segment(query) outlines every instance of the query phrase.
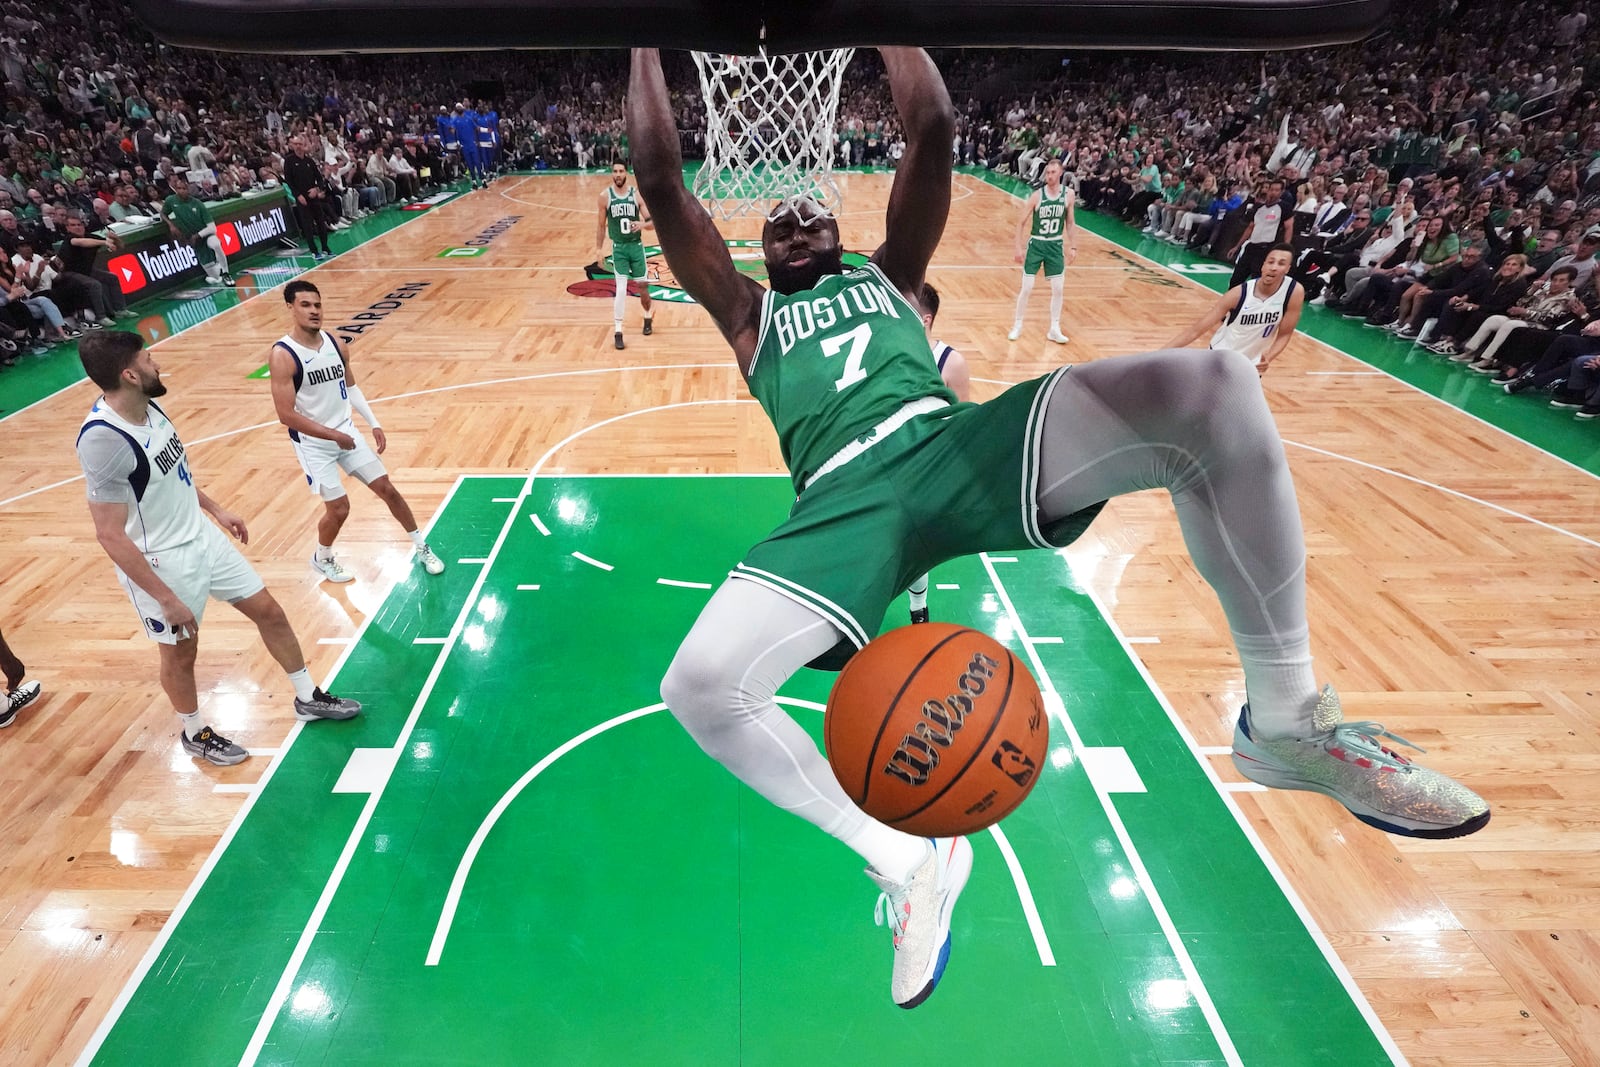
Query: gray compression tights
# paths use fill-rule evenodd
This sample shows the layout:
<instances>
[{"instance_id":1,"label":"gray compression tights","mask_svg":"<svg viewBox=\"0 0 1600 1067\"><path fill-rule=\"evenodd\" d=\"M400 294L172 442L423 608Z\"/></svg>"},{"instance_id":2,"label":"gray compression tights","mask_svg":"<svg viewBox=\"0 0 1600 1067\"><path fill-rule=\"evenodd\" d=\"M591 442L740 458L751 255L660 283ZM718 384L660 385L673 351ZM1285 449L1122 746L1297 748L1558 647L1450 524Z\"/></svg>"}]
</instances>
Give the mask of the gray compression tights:
<instances>
[{"instance_id":1,"label":"gray compression tights","mask_svg":"<svg viewBox=\"0 0 1600 1067\"><path fill-rule=\"evenodd\" d=\"M1112 496L1159 487L1171 492L1187 547L1202 575L1217 592L1242 653L1255 717L1266 711L1257 678L1283 672L1283 659L1302 660L1289 673L1309 679L1303 580L1305 554L1300 521L1283 449L1253 368L1237 354L1188 350L1147 353L1099 361L1075 368L1059 382L1050 401L1043 431L1040 505L1048 521ZM812 610L753 582L731 578L715 593L680 648L662 684L663 699L702 749L763 796L845 841L882 870L890 867L873 856L897 833L878 826L848 800L809 734L773 701L777 689L801 666L831 648L842 635ZM1308 734L1315 684L1302 681L1277 711L1283 734ZM1265 656L1270 665L1252 674L1252 660Z\"/></svg>"}]
</instances>

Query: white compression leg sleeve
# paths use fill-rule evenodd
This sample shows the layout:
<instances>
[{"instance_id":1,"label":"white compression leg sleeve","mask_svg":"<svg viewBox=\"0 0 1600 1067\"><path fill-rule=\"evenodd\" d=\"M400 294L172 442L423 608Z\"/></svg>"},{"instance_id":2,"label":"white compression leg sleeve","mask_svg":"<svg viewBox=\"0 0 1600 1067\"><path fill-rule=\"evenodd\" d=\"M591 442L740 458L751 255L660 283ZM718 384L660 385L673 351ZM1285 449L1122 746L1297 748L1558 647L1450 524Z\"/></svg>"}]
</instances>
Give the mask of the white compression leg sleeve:
<instances>
[{"instance_id":1,"label":"white compression leg sleeve","mask_svg":"<svg viewBox=\"0 0 1600 1067\"><path fill-rule=\"evenodd\" d=\"M628 296L628 287L629 279L619 274L616 277L616 287L614 299L614 322L619 329L624 320L626 304Z\"/></svg>"},{"instance_id":2,"label":"white compression leg sleeve","mask_svg":"<svg viewBox=\"0 0 1600 1067\"><path fill-rule=\"evenodd\" d=\"M1039 500L1047 521L1115 495L1156 487L1170 491L1187 547L1199 571L1219 596L1241 657L1254 726L1264 738L1308 737L1318 692L1311 662L1305 603L1305 547L1299 512L1283 447L1254 370L1247 360L1234 352L1171 350L1100 360L1072 369L1056 387L1044 419Z\"/></svg>"},{"instance_id":3,"label":"white compression leg sleeve","mask_svg":"<svg viewBox=\"0 0 1600 1067\"><path fill-rule=\"evenodd\" d=\"M1050 308L1052 329L1059 331L1060 327L1060 319L1063 303L1065 274L1059 274L1050 278L1051 296L1051 303Z\"/></svg>"},{"instance_id":4,"label":"white compression leg sleeve","mask_svg":"<svg viewBox=\"0 0 1600 1067\"><path fill-rule=\"evenodd\" d=\"M810 734L774 702L774 693L798 668L832 648L841 636L834 626L808 608L754 582L730 578L714 594L679 649L662 683L662 700L703 750L762 796L843 841L883 875L902 881L926 858L926 842L875 822L849 800Z\"/></svg>"},{"instance_id":5,"label":"white compression leg sleeve","mask_svg":"<svg viewBox=\"0 0 1600 1067\"><path fill-rule=\"evenodd\" d=\"M1032 274L1023 274L1020 290L1017 299L1015 315L1015 322L1020 324L1023 319L1028 301L1036 281Z\"/></svg>"}]
</instances>

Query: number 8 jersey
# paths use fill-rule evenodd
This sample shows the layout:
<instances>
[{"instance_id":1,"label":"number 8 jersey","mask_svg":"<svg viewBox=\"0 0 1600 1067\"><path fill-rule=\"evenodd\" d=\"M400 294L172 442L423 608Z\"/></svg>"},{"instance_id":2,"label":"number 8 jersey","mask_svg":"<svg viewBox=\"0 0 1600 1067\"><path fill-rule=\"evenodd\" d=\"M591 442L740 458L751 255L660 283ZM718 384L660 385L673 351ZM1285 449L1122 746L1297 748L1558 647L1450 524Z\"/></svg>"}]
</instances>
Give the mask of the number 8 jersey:
<instances>
[{"instance_id":1,"label":"number 8 jersey","mask_svg":"<svg viewBox=\"0 0 1600 1067\"><path fill-rule=\"evenodd\" d=\"M345 366L336 341L328 331L320 331L321 343L316 350L300 344L287 334L276 341L295 359L295 411L322 426L338 429L353 421L345 378ZM296 442L300 439L297 431L289 430L289 437Z\"/></svg>"},{"instance_id":2,"label":"number 8 jersey","mask_svg":"<svg viewBox=\"0 0 1600 1067\"><path fill-rule=\"evenodd\" d=\"M791 295L769 290L764 297L759 335L747 377L750 390L772 421L797 492L811 475L836 452L896 412L903 404L929 396L956 403L931 358L919 311L890 283L875 263L821 279L814 287Z\"/></svg>"}]
</instances>

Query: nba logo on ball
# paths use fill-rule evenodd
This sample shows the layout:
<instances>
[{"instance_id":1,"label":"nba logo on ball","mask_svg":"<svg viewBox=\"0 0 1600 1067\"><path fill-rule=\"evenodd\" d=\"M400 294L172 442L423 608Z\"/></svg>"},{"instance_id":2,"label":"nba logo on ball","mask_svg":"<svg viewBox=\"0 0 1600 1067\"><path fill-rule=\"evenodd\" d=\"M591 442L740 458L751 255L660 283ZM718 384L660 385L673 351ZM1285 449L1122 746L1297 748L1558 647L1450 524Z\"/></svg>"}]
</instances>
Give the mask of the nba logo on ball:
<instances>
[{"instance_id":1,"label":"nba logo on ball","mask_svg":"<svg viewBox=\"0 0 1600 1067\"><path fill-rule=\"evenodd\" d=\"M982 632L949 624L923 624L896 629L871 642L844 667L830 697L824 723L825 748L837 778L855 803L874 818L909 833L937 837L967 834L993 825L1017 807L1034 785L1048 745L1048 726L1039 689L1033 677L1009 650Z\"/></svg>"}]
</instances>

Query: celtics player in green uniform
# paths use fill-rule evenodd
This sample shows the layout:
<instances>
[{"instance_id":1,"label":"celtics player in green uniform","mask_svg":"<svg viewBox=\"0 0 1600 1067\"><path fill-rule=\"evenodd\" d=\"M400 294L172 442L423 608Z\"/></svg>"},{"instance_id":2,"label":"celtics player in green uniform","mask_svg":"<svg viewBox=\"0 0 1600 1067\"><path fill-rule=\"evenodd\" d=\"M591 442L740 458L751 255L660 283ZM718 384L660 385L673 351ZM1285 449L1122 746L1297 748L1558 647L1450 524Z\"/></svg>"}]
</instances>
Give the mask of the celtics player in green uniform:
<instances>
[{"instance_id":1,"label":"celtics player in green uniform","mask_svg":"<svg viewBox=\"0 0 1600 1067\"><path fill-rule=\"evenodd\" d=\"M640 281L640 300L644 318L643 334L649 337L653 333L652 309L643 248L642 229L651 224L635 189L629 186L627 166L621 162L612 164L612 183L600 195L599 206L600 212L596 243L596 261L603 259L605 244L608 237L612 245L613 272L616 284L614 303L614 344L617 350L625 349L623 324L630 278Z\"/></svg>"},{"instance_id":2,"label":"celtics player in green uniform","mask_svg":"<svg viewBox=\"0 0 1600 1067\"><path fill-rule=\"evenodd\" d=\"M776 705L774 693L802 665L836 668L877 633L890 600L935 564L969 553L1063 546L1079 535L1111 496L1159 487L1171 493L1195 566L1218 594L1238 649L1249 701L1235 732L1236 763L1257 782L1332 794L1361 819L1393 832L1441 838L1471 832L1488 822L1487 806L1465 787L1392 754L1374 723L1344 723L1333 689L1317 691L1305 614L1304 543L1284 450L1252 368L1234 353L1178 349L1103 359L1014 386L982 405L957 402L933 365L915 301L950 210L954 113L938 70L920 48L880 48L907 145L889 195L883 242L865 266L845 271L837 222L816 201L794 195L772 208L761 235L770 291L737 270L710 216L684 185L678 133L657 51L634 50L627 108L638 179L673 274L720 328L753 395L771 417L798 496L789 515L742 559L703 609L662 680L663 700L701 748L765 798L834 836L865 859L893 936L892 1000L913 1008L935 991L949 955L952 911L971 870L974 850L965 839L922 840L878 823L850 802L809 733Z\"/></svg>"},{"instance_id":3,"label":"celtics player in green uniform","mask_svg":"<svg viewBox=\"0 0 1600 1067\"><path fill-rule=\"evenodd\" d=\"M205 205L191 196L190 185L185 176L175 173L169 181L172 192L162 204L161 213L174 239L194 247L207 278L208 284L234 286L236 282L228 271L227 259L213 221Z\"/></svg>"},{"instance_id":4,"label":"celtics player in green uniform","mask_svg":"<svg viewBox=\"0 0 1600 1067\"><path fill-rule=\"evenodd\" d=\"M1045 163L1043 187L1035 191L1024 204L1017 228L1015 261L1023 265L1021 287L1017 300L1015 319L1007 339L1017 340L1022 330L1023 318L1037 272L1042 268L1051 285L1051 325L1046 338L1054 343L1067 344L1069 339L1061 330L1060 321L1063 299L1065 266L1076 258L1075 193L1062 183L1063 167L1057 158Z\"/></svg>"}]
</instances>

